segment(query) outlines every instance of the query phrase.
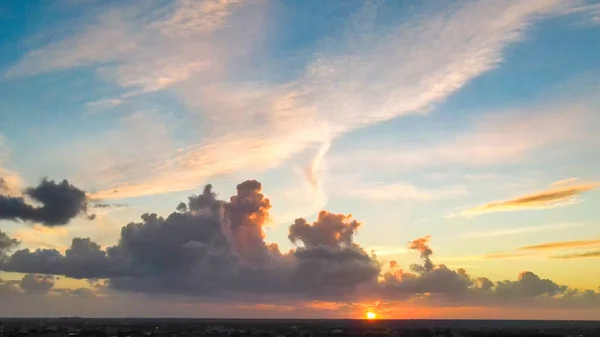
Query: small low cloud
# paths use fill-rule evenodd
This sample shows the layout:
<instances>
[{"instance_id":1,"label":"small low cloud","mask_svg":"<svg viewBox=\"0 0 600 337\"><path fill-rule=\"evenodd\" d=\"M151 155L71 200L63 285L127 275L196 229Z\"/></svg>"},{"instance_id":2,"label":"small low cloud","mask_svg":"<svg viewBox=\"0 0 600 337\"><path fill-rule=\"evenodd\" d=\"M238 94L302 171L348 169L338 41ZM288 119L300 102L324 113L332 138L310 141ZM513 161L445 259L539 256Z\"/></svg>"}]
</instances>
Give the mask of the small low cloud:
<instances>
[{"instance_id":1,"label":"small low cloud","mask_svg":"<svg viewBox=\"0 0 600 337\"><path fill-rule=\"evenodd\" d=\"M577 253L575 253L560 255L549 257L552 259L575 259L596 258L600 258L600 250L594 250L596 251L592 251Z\"/></svg>"},{"instance_id":2,"label":"small low cloud","mask_svg":"<svg viewBox=\"0 0 600 337\"><path fill-rule=\"evenodd\" d=\"M465 217L472 217L487 213L527 210L547 209L572 204L578 201L577 196L583 193L597 189L600 185L599 183L584 184L555 188L507 200L491 202L459 213L450 215L450 217L462 216Z\"/></svg>"}]
</instances>

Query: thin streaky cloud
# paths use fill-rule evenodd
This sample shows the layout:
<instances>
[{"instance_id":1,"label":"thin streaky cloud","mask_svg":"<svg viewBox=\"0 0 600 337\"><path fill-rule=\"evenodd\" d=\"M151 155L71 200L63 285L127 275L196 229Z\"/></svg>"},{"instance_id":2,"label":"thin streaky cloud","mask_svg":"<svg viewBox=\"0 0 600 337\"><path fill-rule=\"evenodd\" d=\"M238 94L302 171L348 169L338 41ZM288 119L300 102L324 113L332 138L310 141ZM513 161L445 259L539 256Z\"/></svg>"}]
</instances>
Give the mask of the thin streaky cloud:
<instances>
[{"instance_id":1,"label":"thin streaky cloud","mask_svg":"<svg viewBox=\"0 0 600 337\"><path fill-rule=\"evenodd\" d=\"M577 259L596 258L600 258L600 250L594 250L596 251L591 251L579 253L566 254L562 255L552 256L549 258L554 259L563 259L567 260L572 259Z\"/></svg>"},{"instance_id":2,"label":"thin streaky cloud","mask_svg":"<svg viewBox=\"0 0 600 337\"><path fill-rule=\"evenodd\" d=\"M591 191L597 189L600 185L600 183L595 183L582 184L573 186L559 187L503 201L497 201L489 203L466 210L459 213L450 215L450 217L462 216L465 217L472 217L487 213L527 210L532 210L547 209L572 204L578 201L577 197L582 193Z\"/></svg>"},{"instance_id":3,"label":"thin streaky cloud","mask_svg":"<svg viewBox=\"0 0 600 337\"><path fill-rule=\"evenodd\" d=\"M395 171L411 171L428 168L445 168L451 165L477 168L488 167L501 164L527 162L539 155L547 153L541 151L557 144L579 144L596 131L589 127L599 122L595 107L598 103L592 97L597 96L598 91L593 89L584 96L577 97L577 99L563 98L552 103L535 104L529 107L505 112L493 112L473 119L469 128L461 133L447 135L453 139L424 146L367 142L356 146L351 152L332 156L329 161L332 170L364 163L363 169L386 168Z\"/></svg>"},{"instance_id":4,"label":"thin streaky cloud","mask_svg":"<svg viewBox=\"0 0 600 337\"><path fill-rule=\"evenodd\" d=\"M426 201L464 196L468 194L467 188L460 186L453 186L444 188L432 189L425 189L406 183L401 183L360 185L349 183L353 187L345 191L346 195L352 197L361 199L378 201L385 200L403 200Z\"/></svg>"},{"instance_id":5,"label":"thin streaky cloud","mask_svg":"<svg viewBox=\"0 0 600 337\"><path fill-rule=\"evenodd\" d=\"M562 180L557 181L550 184L549 186L556 186L568 184L573 183L579 180L577 179L579 178L571 177L573 178L569 178Z\"/></svg>"},{"instance_id":6,"label":"thin streaky cloud","mask_svg":"<svg viewBox=\"0 0 600 337\"><path fill-rule=\"evenodd\" d=\"M533 255L532 253L492 253L483 255L484 260L485 259L512 259L521 258Z\"/></svg>"},{"instance_id":7,"label":"thin streaky cloud","mask_svg":"<svg viewBox=\"0 0 600 337\"><path fill-rule=\"evenodd\" d=\"M366 250L370 252L374 252L377 256L385 256L403 254L404 254L410 251L404 247L384 246L372 246L374 247L366 248Z\"/></svg>"},{"instance_id":8,"label":"thin streaky cloud","mask_svg":"<svg viewBox=\"0 0 600 337\"><path fill-rule=\"evenodd\" d=\"M528 251L547 250L567 249L591 246L600 246L600 240L580 240L578 241L568 241L550 242L541 244L526 246L518 248L518 250Z\"/></svg>"},{"instance_id":9,"label":"thin streaky cloud","mask_svg":"<svg viewBox=\"0 0 600 337\"><path fill-rule=\"evenodd\" d=\"M505 236L524 234L529 233L535 233L548 231L570 229L585 226L585 223L558 223L560 224L555 224L540 226L535 226L516 228L494 231L480 232L466 233L461 237L469 239L480 238L489 238Z\"/></svg>"},{"instance_id":10,"label":"thin streaky cloud","mask_svg":"<svg viewBox=\"0 0 600 337\"><path fill-rule=\"evenodd\" d=\"M523 258L529 256L535 255L535 253L502 252L500 253L492 253L480 255L456 256L437 257L439 261L447 262L448 261L452 262L454 261L458 262L463 261L482 261L496 259L512 259Z\"/></svg>"},{"instance_id":11,"label":"thin streaky cloud","mask_svg":"<svg viewBox=\"0 0 600 337\"><path fill-rule=\"evenodd\" d=\"M575 25L585 27L591 27L600 25L600 3L589 3L584 5L578 6L567 6L563 9L561 14L565 15L570 14L582 14L583 18Z\"/></svg>"}]
</instances>

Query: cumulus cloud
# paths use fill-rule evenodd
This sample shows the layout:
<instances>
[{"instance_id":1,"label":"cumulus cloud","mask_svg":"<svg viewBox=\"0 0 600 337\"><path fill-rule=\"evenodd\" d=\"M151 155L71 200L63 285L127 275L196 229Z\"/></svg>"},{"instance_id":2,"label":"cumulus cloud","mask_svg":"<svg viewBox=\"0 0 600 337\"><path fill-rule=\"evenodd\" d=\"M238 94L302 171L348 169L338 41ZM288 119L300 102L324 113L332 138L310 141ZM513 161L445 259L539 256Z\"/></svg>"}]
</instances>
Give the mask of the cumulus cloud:
<instances>
[{"instance_id":1,"label":"cumulus cloud","mask_svg":"<svg viewBox=\"0 0 600 337\"><path fill-rule=\"evenodd\" d=\"M32 222L39 223L45 226L52 227L65 225L74 218L79 215L86 215L88 206L88 198L85 192L70 184L67 180L57 183L51 180L43 179L38 186L27 188L24 192L24 196L28 197L34 201L43 204L39 207L30 205L23 197L15 197L0 195L0 220L7 220ZM88 219L93 219L94 215L88 215Z\"/></svg>"},{"instance_id":2,"label":"cumulus cloud","mask_svg":"<svg viewBox=\"0 0 600 337\"><path fill-rule=\"evenodd\" d=\"M0 270L30 274L17 285L20 292L31 290L50 291L53 280L50 275L92 280L105 280L105 291L135 294L160 294L172 296L182 295L209 300L217 298L224 303L242 303L255 300L276 305L290 305L281 302L282 295L290 301L331 301L352 303L366 299L382 298L388 301L413 301L443 305L501 305L515 303L538 304L575 307L585 305L600 306L600 294L594 291L579 291L542 278L529 271L523 272L516 281L494 282L486 278L471 277L464 268L455 270L432 261L433 250L429 244L430 236L408 242L407 249L418 252L422 263L410 265L410 271L405 271L393 260L386 269L374 254L369 254L354 240L361 223L349 216L322 211L313 223L301 218L290 225L288 239L298 247L282 252L276 244L266 242L263 229L268 220L271 203L264 195L259 181L249 180L238 185L236 194L227 201L218 199L209 184L200 194L191 196L166 218L153 214L143 214L139 223L132 222L122 228L120 238L115 245L104 248L88 238L75 238L64 254L52 249L16 250L17 241L1 234L0 248L5 256L0 263ZM66 290L59 293L73 295Z\"/></svg>"},{"instance_id":3,"label":"cumulus cloud","mask_svg":"<svg viewBox=\"0 0 600 337\"><path fill-rule=\"evenodd\" d=\"M4 296L11 296L28 294L35 295L46 295L54 288L55 282L55 277L50 275L28 274L24 274L20 280L15 280L7 281L0 279L0 299Z\"/></svg>"},{"instance_id":4,"label":"cumulus cloud","mask_svg":"<svg viewBox=\"0 0 600 337\"><path fill-rule=\"evenodd\" d=\"M538 209L547 209L571 204L577 201L576 197L583 193L596 189L600 186L598 183L592 183L579 185L562 187L555 188L532 194L523 196L508 200L492 202L467 210L460 212L457 216L472 217L487 213L501 212Z\"/></svg>"},{"instance_id":5,"label":"cumulus cloud","mask_svg":"<svg viewBox=\"0 0 600 337\"><path fill-rule=\"evenodd\" d=\"M423 265L414 265L410 267L415 271L422 272L431 271L434 267L432 262L430 258L433 252L428 244L430 240L431 236L425 236L427 237L420 238L413 241L408 245L408 249L414 250L420 252L420 256L423 261Z\"/></svg>"},{"instance_id":6,"label":"cumulus cloud","mask_svg":"<svg viewBox=\"0 0 600 337\"><path fill-rule=\"evenodd\" d=\"M305 219L301 218L295 220L294 224L290 225L288 238L294 243L301 241L306 247L316 247L320 245L331 247L337 247L343 245L351 245L354 236L361 224L350 216L346 216L341 214L333 214L326 211L321 211L318 216L317 220L312 224L308 223Z\"/></svg>"}]
</instances>

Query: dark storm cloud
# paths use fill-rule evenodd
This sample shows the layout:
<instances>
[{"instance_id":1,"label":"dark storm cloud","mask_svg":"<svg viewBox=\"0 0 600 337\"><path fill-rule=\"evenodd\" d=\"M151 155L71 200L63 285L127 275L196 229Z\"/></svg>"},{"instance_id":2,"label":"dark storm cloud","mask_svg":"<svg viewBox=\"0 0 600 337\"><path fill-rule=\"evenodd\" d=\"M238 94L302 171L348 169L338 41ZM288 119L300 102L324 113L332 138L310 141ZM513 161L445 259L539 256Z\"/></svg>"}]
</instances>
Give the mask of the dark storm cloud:
<instances>
[{"instance_id":1,"label":"dark storm cloud","mask_svg":"<svg viewBox=\"0 0 600 337\"><path fill-rule=\"evenodd\" d=\"M65 225L71 220L77 216L86 214L88 205L88 199L85 192L72 185L66 179L59 183L44 178L37 187L28 188L24 191L24 195L30 198L34 201L41 203L41 207L34 206L27 203L23 197L12 197L0 195L0 220L8 220L32 222L36 222L48 227L52 227ZM93 214L87 217L93 220Z\"/></svg>"},{"instance_id":2,"label":"dark storm cloud","mask_svg":"<svg viewBox=\"0 0 600 337\"><path fill-rule=\"evenodd\" d=\"M585 305L600 306L600 294L594 291L578 291L541 278L531 272L522 272L516 281L494 282L484 277L472 277L463 269L453 270L444 265L435 265L432 259L434 253L429 243L431 239L428 235L408 243L408 248L420 254L421 264L412 264L407 272L394 261L382 270L382 264L373 254L369 254L353 239L362 224L349 216L322 211L313 223L298 218L289 228L289 240L299 246L287 252L281 252L278 245L266 243L263 228L268 220L271 203L263 194L261 183L247 180L237 186L237 193L227 201L219 200L209 184L201 194L189 197L187 202L177 205L176 210L165 218L152 213L142 214L140 222L132 222L122 228L118 243L104 249L88 238L75 238L64 254L52 249L19 250L8 256L16 247L16 242L5 235L0 235L0 246L6 257L0 266L0 270L30 274L61 275L79 279L102 280L102 289L125 292L199 296L227 301L274 298L309 300L359 301L364 298L397 301L410 299L447 305L482 305L544 301L567 306Z\"/></svg>"}]
</instances>

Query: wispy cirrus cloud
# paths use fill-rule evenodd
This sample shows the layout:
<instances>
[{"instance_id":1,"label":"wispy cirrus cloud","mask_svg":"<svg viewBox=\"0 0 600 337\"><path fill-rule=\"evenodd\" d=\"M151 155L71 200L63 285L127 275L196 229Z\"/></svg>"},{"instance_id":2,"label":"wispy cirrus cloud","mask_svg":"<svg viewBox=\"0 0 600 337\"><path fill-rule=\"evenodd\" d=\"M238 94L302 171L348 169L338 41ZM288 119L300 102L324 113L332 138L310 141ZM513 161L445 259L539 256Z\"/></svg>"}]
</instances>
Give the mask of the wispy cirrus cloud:
<instances>
[{"instance_id":1,"label":"wispy cirrus cloud","mask_svg":"<svg viewBox=\"0 0 600 337\"><path fill-rule=\"evenodd\" d=\"M575 6L568 6L563 9L563 14L578 14L583 15L583 18L579 21L578 25L583 26L595 26L600 25L600 4L596 2L592 1L587 1L585 2L579 3Z\"/></svg>"},{"instance_id":2,"label":"wispy cirrus cloud","mask_svg":"<svg viewBox=\"0 0 600 337\"><path fill-rule=\"evenodd\" d=\"M403 200L426 201L463 196L468 194L467 189L462 186L453 186L445 188L425 189L406 183L394 183L386 184L382 183L362 185L355 185L348 189L348 191L344 192L346 196L375 201L386 200Z\"/></svg>"},{"instance_id":3,"label":"wispy cirrus cloud","mask_svg":"<svg viewBox=\"0 0 600 337\"><path fill-rule=\"evenodd\" d=\"M585 192L591 191L600 187L600 183L589 183L577 185L555 188L507 200L492 202L463 211L457 214L450 215L450 217L459 216L468 217L472 217L487 213L527 210L548 209L568 205L577 202L576 197Z\"/></svg>"},{"instance_id":4,"label":"wispy cirrus cloud","mask_svg":"<svg viewBox=\"0 0 600 337\"><path fill-rule=\"evenodd\" d=\"M483 259L508 259L521 258L533 255L532 253L512 253L508 252L510 253L491 253L483 255Z\"/></svg>"},{"instance_id":5,"label":"wispy cirrus cloud","mask_svg":"<svg viewBox=\"0 0 600 337\"><path fill-rule=\"evenodd\" d=\"M581 240L577 241L566 241L552 242L534 245L526 246L518 248L518 250L529 251L549 250L566 249L583 247L592 246L600 246L600 240Z\"/></svg>"},{"instance_id":6,"label":"wispy cirrus cloud","mask_svg":"<svg viewBox=\"0 0 600 337\"><path fill-rule=\"evenodd\" d=\"M309 147L332 139L349 131L400 116L425 111L461 88L472 79L496 67L501 61L504 47L524 39L528 26L542 15L551 15L561 1L494 2L480 1L453 4L425 11L416 18L397 24L395 28L383 31L372 28L374 7L368 6L352 20L345 38L336 39L336 47L319 51L299 77L286 83L275 85L235 79L233 75L249 65L247 55L266 37L262 29L266 5L259 1L208 1L200 3L181 1L148 13L135 9L107 11L97 22L71 37L30 52L6 72L7 77L29 76L41 73L92 65L100 77L123 88L124 92L115 102L166 89L173 90L190 111L190 120L185 125L190 128L201 115L203 137L161 154L161 160L150 162L142 154L122 159L117 157L86 164L81 168L83 179L95 188L102 199L131 197L194 188L208 177L243 170L260 171L280 165L292 156ZM133 149L144 145L135 140L120 146ZM107 144L95 144L85 151L94 152ZM131 175L133 171L145 171L145 175Z\"/></svg>"},{"instance_id":7,"label":"wispy cirrus cloud","mask_svg":"<svg viewBox=\"0 0 600 337\"><path fill-rule=\"evenodd\" d=\"M554 256L550 257L552 259L561 259L565 260L574 259L579 259L596 258L600 258L600 250L594 250L596 251L592 251L584 252L567 254Z\"/></svg>"},{"instance_id":8,"label":"wispy cirrus cloud","mask_svg":"<svg viewBox=\"0 0 600 337\"><path fill-rule=\"evenodd\" d=\"M519 227L519 228L502 229L493 231L466 233L461 237L471 239L490 238L506 236L517 235L531 233L537 233L541 232L562 230L585 226L585 223L561 223L557 224L554 224L539 226Z\"/></svg>"},{"instance_id":9,"label":"wispy cirrus cloud","mask_svg":"<svg viewBox=\"0 0 600 337\"><path fill-rule=\"evenodd\" d=\"M362 169L368 169L373 167L390 169L396 171L411 171L432 168L446 168L451 165L469 168L480 168L525 162L533 157L546 155L550 147L559 145L568 147L576 144L580 149L582 144L588 144L588 139L595 131L589 126L599 121L595 108L597 103L592 97L598 93L592 89L588 97L581 97L576 100L569 98L562 98L551 104L534 105L530 107L506 111L489 113L471 120L469 125L463 129L449 134L441 141L416 145L408 143L396 142L390 144L379 139L371 142L367 141L352 148L352 152L339 154L329 160L332 169L338 169L351 164L356 165L363 163ZM473 178L463 177L469 181Z\"/></svg>"},{"instance_id":10,"label":"wispy cirrus cloud","mask_svg":"<svg viewBox=\"0 0 600 337\"><path fill-rule=\"evenodd\" d=\"M509 259L518 259L540 255L547 251L564 250L586 247L590 247L600 246L600 240L580 240L576 241L569 241L551 242L540 244L525 246L516 248L509 251L490 253L482 255L464 256L450 257L440 258L446 261L475 261L486 260ZM577 258L596 257L596 251L590 252L576 253L554 256L550 256L551 259L570 259Z\"/></svg>"}]
</instances>

